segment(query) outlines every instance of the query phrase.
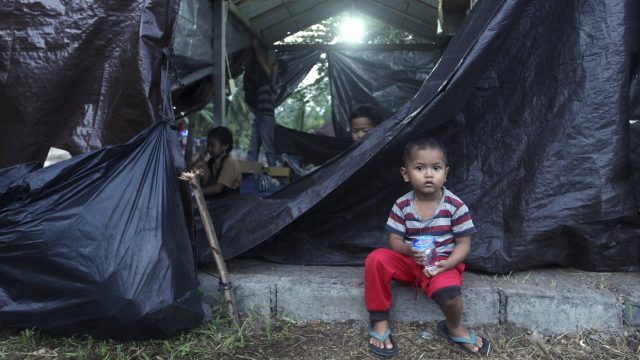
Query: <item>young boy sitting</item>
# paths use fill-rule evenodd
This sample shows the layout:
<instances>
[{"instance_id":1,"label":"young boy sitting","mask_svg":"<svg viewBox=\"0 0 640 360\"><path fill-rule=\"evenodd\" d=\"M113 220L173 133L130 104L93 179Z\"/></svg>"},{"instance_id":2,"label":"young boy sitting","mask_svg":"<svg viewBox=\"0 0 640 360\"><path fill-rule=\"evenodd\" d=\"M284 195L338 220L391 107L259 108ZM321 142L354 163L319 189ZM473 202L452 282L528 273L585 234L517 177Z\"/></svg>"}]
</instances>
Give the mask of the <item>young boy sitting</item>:
<instances>
[{"instance_id":1,"label":"young boy sitting","mask_svg":"<svg viewBox=\"0 0 640 360\"><path fill-rule=\"evenodd\" d=\"M462 276L465 266L463 262L470 252L471 234L476 231L466 205L444 186L448 171L446 150L440 142L430 137L419 137L406 144L403 155L403 165L400 170L404 181L410 183L413 189L397 200L392 208L385 228L389 233L390 249L382 248L374 250L365 260L365 298L371 321L369 349L378 355L392 357L398 352L397 346L391 334L392 329L388 317L391 304L391 279L420 286L426 294L438 304L446 319L438 323L438 334L467 352L476 355L489 356L490 342L462 326L463 303L461 290ZM412 250L412 240L423 235L431 235L436 238L437 268L432 271L423 267L424 253Z\"/></svg>"}]
</instances>

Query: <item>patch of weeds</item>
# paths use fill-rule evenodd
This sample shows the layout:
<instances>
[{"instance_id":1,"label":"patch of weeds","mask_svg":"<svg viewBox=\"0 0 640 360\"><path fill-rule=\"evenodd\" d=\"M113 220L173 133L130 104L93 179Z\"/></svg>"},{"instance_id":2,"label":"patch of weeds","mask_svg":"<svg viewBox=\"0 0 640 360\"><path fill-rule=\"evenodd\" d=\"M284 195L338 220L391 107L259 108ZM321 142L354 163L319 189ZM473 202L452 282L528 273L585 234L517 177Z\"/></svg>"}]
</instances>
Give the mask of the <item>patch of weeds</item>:
<instances>
[{"instance_id":1,"label":"patch of weeds","mask_svg":"<svg viewBox=\"0 0 640 360\"><path fill-rule=\"evenodd\" d=\"M117 344L113 350L112 351L112 355L115 360L128 360L129 358L128 354L124 347L124 344Z\"/></svg>"},{"instance_id":2,"label":"patch of weeds","mask_svg":"<svg viewBox=\"0 0 640 360\"><path fill-rule=\"evenodd\" d=\"M280 332L284 335L290 334L289 333L290 329L298 323L293 319L289 318L284 314L282 315L284 316L279 317L276 319L278 322L280 326Z\"/></svg>"},{"instance_id":3,"label":"patch of weeds","mask_svg":"<svg viewBox=\"0 0 640 360\"><path fill-rule=\"evenodd\" d=\"M232 319L226 313L220 312L217 317L202 325L197 329L192 331L199 340L207 344L209 351L213 350L215 351L232 352L237 349L243 348L246 344L245 336L248 328L251 322L250 318L241 320L237 328Z\"/></svg>"},{"instance_id":4,"label":"patch of weeds","mask_svg":"<svg viewBox=\"0 0 640 360\"><path fill-rule=\"evenodd\" d=\"M103 341L98 344L96 349L95 350L96 355L100 358L103 359L108 359L111 350L107 343Z\"/></svg>"},{"instance_id":5,"label":"patch of weeds","mask_svg":"<svg viewBox=\"0 0 640 360\"><path fill-rule=\"evenodd\" d=\"M277 328L277 327L274 320L269 318L264 321L264 333L269 341L273 340L273 328Z\"/></svg>"},{"instance_id":6,"label":"patch of weeds","mask_svg":"<svg viewBox=\"0 0 640 360\"><path fill-rule=\"evenodd\" d=\"M182 359L193 353L194 340L189 339L184 334L177 339L175 339L168 341L164 341L162 348L164 350L164 354L168 356L168 359Z\"/></svg>"},{"instance_id":7,"label":"patch of weeds","mask_svg":"<svg viewBox=\"0 0 640 360\"><path fill-rule=\"evenodd\" d=\"M36 333L34 329L25 329L20 333L21 347L26 350L31 349L35 349L36 337Z\"/></svg>"},{"instance_id":8,"label":"patch of weeds","mask_svg":"<svg viewBox=\"0 0 640 360\"><path fill-rule=\"evenodd\" d=\"M93 349L94 339L89 336L85 337L79 338L72 337L65 340L69 342L69 348L74 349L76 355L75 356L76 359L90 359L93 353Z\"/></svg>"}]
</instances>

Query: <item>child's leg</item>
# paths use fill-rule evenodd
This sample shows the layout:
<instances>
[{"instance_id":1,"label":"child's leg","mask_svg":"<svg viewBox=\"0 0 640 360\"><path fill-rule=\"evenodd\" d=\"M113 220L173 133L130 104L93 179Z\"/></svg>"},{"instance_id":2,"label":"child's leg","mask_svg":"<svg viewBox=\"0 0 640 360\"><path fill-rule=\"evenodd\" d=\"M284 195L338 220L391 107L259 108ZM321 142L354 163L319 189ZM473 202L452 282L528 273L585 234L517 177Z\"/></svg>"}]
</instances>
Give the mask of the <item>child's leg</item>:
<instances>
[{"instance_id":1,"label":"child's leg","mask_svg":"<svg viewBox=\"0 0 640 360\"><path fill-rule=\"evenodd\" d=\"M373 251L365 260L365 298L367 309L370 313L371 322L374 322L373 330L381 336L389 327L389 310L391 306L391 279L404 282L413 282L421 271L419 267L413 259L392 250L381 248ZM393 347L389 338L384 344L375 338L371 338L370 343L380 348L385 347L389 349Z\"/></svg>"},{"instance_id":2,"label":"child's leg","mask_svg":"<svg viewBox=\"0 0 640 360\"><path fill-rule=\"evenodd\" d=\"M463 304L462 295L458 295L458 296L443 303L439 305L445 316L448 333L451 335L465 338L469 338L469 331L461 323L463 308ZM470 344L462 344L467 348L473 352L476 352L483 346L481 337L476 336L476 345Z\"/></svg>"},{"instance_id":3,"label":"child's leg","mask_svg":"<svg viewBox=\"0 0 640 360\"><path fill-rule=\"evenodd\" d=\"M469 338L469 331L461 324L463 309L463 303L461 290L462 282L462 274L464 270L464 264L461 263L454 268L437 275L431 279L429 281L424 288L425 292L437 303L445 315L448 332L450 335ZM477 352L482 345L482 338L476 337L476 346L472 344L464 344L470 351Z\"/></svg>"},{"instance_id":4,"label":"child's leg","mask_svg":"<svg viewBox=\"0 0 640 360\"><path fill-rule=\"evenodd\" d=\"M415 260L392 250L384 248L380 248L375 250L369 254L365 261L365 298L367 309L372 315L372 320L384 320L388 318L388 312L391 306L391 279L403 282L412 283L416 278L420 271L420 269Z\"/></svg>"}]
</instances>

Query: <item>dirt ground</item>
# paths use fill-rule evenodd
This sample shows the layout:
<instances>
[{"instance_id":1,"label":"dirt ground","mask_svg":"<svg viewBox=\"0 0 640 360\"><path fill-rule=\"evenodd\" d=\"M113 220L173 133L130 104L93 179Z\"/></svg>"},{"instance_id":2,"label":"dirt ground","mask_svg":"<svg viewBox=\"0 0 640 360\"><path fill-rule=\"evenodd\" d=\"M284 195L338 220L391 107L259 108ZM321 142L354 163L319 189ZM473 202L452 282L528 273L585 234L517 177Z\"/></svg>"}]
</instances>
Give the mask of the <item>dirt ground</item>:
<instances>
[{"instance_id":1,"label":"dirt ground","mask_svg":"<svg viewBox=\"0 0 640 360\"><path fill-rule=\"evenodd\" d=\"M621 331L587 331L571 336L567 335L545 336L512 326L483 326L474 329L480 334L490 340L493 346L491 358L500 359L640 359L640 329L630 327ZM295 325L284 329L278 329L281 334L270 340L259 341L253 337L250 345L232 354L228 358L257 359L376 359L375 355L368 351L365 324L353 321L346 321L337 323L323 323L319 322ZM468 355L459 351L437 335L435 322L427 323L396 323L394 334L400 353L394 359L469 359Z\"/></svg>"},{"instance_id":2,"label":"dirt ground","mask_svg":"<svg viewBox=\"0 0 640 360\"><path fill-rule=\"evenodd\" d=\"M39 331L29 330L0 330L0 359L15 360L75 359L98 360L108 359L129 360L137 359L156 360L193 359L289 359L293 360L372 359L378 358L368 350L365 323L353 321L325 323L317 322L300 324L285 319L269 320L254 318L245 319L240 331L233 327L228 319L214 319L198 328L166 340L120 342L109 340L100 341L81 336L66 338L53 337ZM474 329L492 342L491 359L640 359L640 329L631 327L614 331L586 331L572 335L545 336L512 326L482 326ZM394 335L400 352L394 359L468 359L473 357L465 354L436 335L435 322L417 323L395 323Z\"/></svg>"}]
</instances>

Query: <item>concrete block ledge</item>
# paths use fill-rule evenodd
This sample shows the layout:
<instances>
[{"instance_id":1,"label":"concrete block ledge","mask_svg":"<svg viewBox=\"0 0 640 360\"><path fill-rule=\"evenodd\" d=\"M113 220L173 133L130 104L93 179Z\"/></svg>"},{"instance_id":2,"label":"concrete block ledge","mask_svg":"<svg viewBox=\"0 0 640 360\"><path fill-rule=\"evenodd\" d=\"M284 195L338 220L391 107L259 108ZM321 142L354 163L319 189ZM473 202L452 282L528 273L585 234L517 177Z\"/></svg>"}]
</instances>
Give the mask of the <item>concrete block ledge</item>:
<instances>
[{"instance_id":1,"label":"concrete block ledge","mask_svg":"<svg viewBox=\"0 0 640 360\"><path fill-rule=\"evenodd\" d=\"M583 272L573 269L552 269L504 275L488 275L466 272L463 281L464 311L463 320L466 325L497 324L509 323L547 335L565 333L570 334L589 328L600 330L622 328L625 322L633 325L639 315L632 312L637 305L637 296L640 292L640 274L602 274ZM234 289L235 299L240 311L284 316L299 321L337 321L349 319L367 321L368 317L364 302L363 267L340 267L281 265L253 260L231 259L227 264ZM390 317L397 321L431 321L444 319L439 309L420 289L416 297L416 289L399 283L392 283L393 304ZM199 278L205 304L217 304L220 294L217 289L219 279L204 272L199 272Z\"/></svg>"}]
</instances>

